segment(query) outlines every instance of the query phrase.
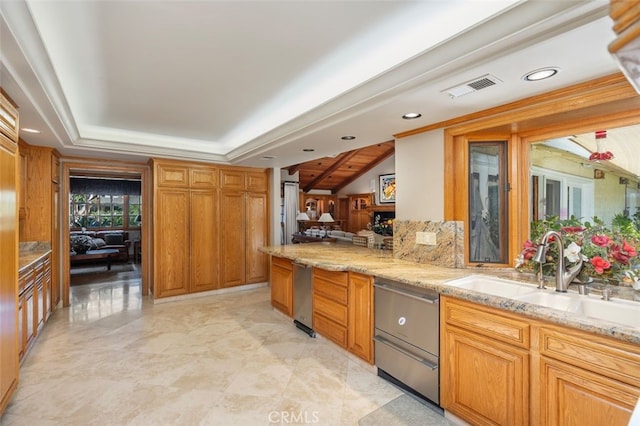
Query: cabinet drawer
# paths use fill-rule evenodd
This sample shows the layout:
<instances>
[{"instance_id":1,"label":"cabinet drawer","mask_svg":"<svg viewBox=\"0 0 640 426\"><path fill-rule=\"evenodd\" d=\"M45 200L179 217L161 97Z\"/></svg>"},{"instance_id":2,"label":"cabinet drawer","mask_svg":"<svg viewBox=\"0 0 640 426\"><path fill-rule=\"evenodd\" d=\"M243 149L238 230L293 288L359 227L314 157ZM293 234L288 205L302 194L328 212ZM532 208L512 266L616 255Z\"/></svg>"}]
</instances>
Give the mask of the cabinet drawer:
<instances>
[{"instance_id":1,"label":"cabinet drawer","mask_svg":"<svg viewBox=\"0 0 640 426\"><path fill-rule=\"evenodd\" d=\"M272 259L272 266L277 266L285 269L292 270L293 270L292 264L291 260L284 258L277 257L273 256Z\"/></svg>"},{"instance_id":2,"label":"cabinet drawer","mask_svg":"<svg viewBox=\"0 0 640 426\"><path fill-rule=\"evenodd\" d=\"M332 271L316 268L313 269L314 279L318 278L326 280L338 285L342 286L347 287L348 279L348 272L340 271Z\"/></svg>"},{"instance_id":3,"label":"cabinet drawer","mask_svg":"<svg viewBox=\"0 0 640 426\"><path fill-rule=\"evenodd\" d=\"M544 355L601 375L616 379L622 382L630 384L636 387L640 387L640 349L636 346L590 334L574 333L568 333L566 329L557 330L543 326L540 330L540 353Z\"/></svg>"},{"instance_id":4,"label":"cabinet drawer","mask_svg":"<svg viewBox=\"0 0 640 426\"><path fill-rule=\"evenodd\" d=\"M324 315L333 320L339 324L346 327L347 323L347 309L346 305L339 304L320 295L314 294L313 301L313 310Z\"/></svg>"},{"instance_id":5,"label":"cabinet drawer","mask_svg":"<svg viewBox=\"0 0 640 426\"><path fill-rule=\"evenodd\" d=\"M525 322L506 315L502 312L478 305L448 298L444 298L443 308L443 319L447 324L456 326L473 331L479 334L508 343L515 346L528 349L530 346L530 325Z\"/></svg>"},{"instance_id":6,"label":"cabinet drawer","mask_svg":"<svg viewBox=\"0 0 640 426\"><path fill-rule=\"evenodd\" d=\"M343 287L316 277L314 277L313 284L313 288L314 294L318 294L328 298L336 302L346 305L348 302L348 287Z\"/></svg>"},{"instance_id":7,"label":"cabinet drawer","mask_svg":"<svg viewBox=\"0 0 640 426\"><path fill-rule=\"evenodd\" d=\"M321 315L314 312L313 323L315 331L344 348L347 346L347 331L346 327L340 325Z\"/></svg>"}]
</instances>

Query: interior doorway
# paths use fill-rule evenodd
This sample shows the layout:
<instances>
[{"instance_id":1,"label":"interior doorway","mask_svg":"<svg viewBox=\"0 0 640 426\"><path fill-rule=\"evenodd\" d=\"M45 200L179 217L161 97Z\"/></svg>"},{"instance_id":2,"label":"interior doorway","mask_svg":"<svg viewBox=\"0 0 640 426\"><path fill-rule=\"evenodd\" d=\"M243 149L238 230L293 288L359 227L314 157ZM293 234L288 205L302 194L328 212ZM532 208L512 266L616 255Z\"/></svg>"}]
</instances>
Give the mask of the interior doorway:
<instances>
[{"instance_id":1,"label":"interior doorway","mask_svg":"<svg viewBox=\"0 0 640 426\"><path fill-rule=\"evenodd\" d=\"M111 257L122 257L125 250L129 260L141 263L133 265L134 271L139 271L141 282L140 290L143 296L149 295L149 267L148 256L150 244L149 237L150 208L149 167L145 164L138 164L114 162L106 163L90 159L80 160L76 159L68 160L62 159L62 196L60 206L61 251L60 262L63 306L70 306L71 267L72 247L71 232L91 234L92 227L97 232L104 231L100 225L103 224L124 230L128 243L125 245L125 237L120 237L123 241L106 241L112 243L104 254L99 250L91 255L103 256L101 268L111 267ZM72 228L71 221L71 177L77 175L96 178L139 179L139 210L137 215L132 211L113 213L116 209L111 204L119 205L119 199L102 197L92 200L91 208L96 210L91 212L91 225L84 227L82 220L87 221L90 216L79 214ZM104 241L105 234L115 239L118 232L102 232L100 240ZM129 224L133 220L140 225L129 228ZM79 260L76 251L73 259ZM128 235L129 230L137 235ZM101 203L106 205L102 208L98 207ZM121 244L127 248L120 248ZM132 214L131 218L125 215Z\"/></svg>"}]
</instances>

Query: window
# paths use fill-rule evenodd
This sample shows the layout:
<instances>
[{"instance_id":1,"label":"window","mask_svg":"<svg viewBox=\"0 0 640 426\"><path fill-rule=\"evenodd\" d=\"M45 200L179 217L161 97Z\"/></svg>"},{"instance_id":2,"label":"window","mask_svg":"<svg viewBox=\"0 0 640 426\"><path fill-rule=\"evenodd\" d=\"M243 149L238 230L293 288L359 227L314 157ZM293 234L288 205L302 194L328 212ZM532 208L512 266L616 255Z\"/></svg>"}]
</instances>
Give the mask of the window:
<instances>
[{"instance_id":1,"label":"window","mask_svg":"<svg viewBox=\"0 0 640 426\"><path fill-rule=\"evenodd\" d=\"M140 227L141 219L141 195L124 195L70 194L70 226L72 229L91 228L133 228Z\"/></svg>"},{"instance_id":2,"label":"window","mask_svg":"<svg viewBox=\"0 0 640 426\"><path fill-rule=\"evenodd\" d=\"M591 219L594 215L594 185L592 180L552 170L531 166L532 177L531 192L531 217L535 220L541 220L557 216L561 219L567 219L573 216L582 220Z\"/></svg>"},{"instance_id":3,"label":"window","mask_svg":"<svg viewBox=\"0 0 640 426\"><path fill-rule=\"evenodd\" d=\"M506 255L508 246L507 233L507 198L505 194L507 188L506 175L506 142L471 142L469 146L469 177L468 208L470 237L469 242L469 261L483 263L507 263Z\"/></svg>"}]
</instances>

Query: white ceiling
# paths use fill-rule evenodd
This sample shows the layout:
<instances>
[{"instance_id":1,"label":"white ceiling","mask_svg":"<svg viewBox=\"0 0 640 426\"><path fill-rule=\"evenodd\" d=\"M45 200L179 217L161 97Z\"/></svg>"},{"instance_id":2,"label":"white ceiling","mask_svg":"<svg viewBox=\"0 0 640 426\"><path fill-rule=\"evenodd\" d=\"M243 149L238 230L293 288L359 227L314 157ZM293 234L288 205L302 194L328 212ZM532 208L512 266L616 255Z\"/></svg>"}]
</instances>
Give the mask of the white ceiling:
<instances>
[{"instance_id":1,"label":"white ceiling","mask_svg":"<svg viewBox=\"0 0 640 426\"><path fill-rule=\"evenodd\" d=\"M609 74L619 70L606 49L614 37L606 0L510 1L489 0L445 1L259 1L42 1L4 0L0 5L0 85L20 107L21 126L40 129L41 135L21 134L28 143L56 147L62 154L145 161L150 155L265 167L282 167L393 139L393 134ZM442 91L490 73L502 83L455 99ZM560 67L560 73L552 79L533 83L520 79L526 72L546 66ZM401 120L401 114L412 111L422 112L420 120ZM355 141L341 141L342 135L355 135ZM315 148L315 153L302 152L303 148Z\"/></svg>"}]
</instances>

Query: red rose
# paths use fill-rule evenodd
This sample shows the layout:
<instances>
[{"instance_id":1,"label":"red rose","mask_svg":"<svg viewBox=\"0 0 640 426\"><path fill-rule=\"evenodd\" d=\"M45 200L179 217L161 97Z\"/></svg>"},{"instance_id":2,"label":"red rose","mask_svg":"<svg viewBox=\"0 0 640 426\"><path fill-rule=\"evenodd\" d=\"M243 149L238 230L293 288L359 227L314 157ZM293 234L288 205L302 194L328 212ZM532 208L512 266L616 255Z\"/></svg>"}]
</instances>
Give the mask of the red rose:
<instances>
[{"instance_id":1,"label":"red rose","mask_svg":"<svg viewBox=\"0 0 640 426\"><path fill-rule=\"evenodd\" d=\"M625 252L631 257L635 257L637 254L636 248L630 245L626 242L623 242L622 249Z\"/></svg>"},{"instance_id":2,"label":"red rose","mask_svg":"<svg viewBox=\"0 0 640 426\"><path fill-rule=\"evenodd\" d=\"M590 262L594 267L595 271L599 274L603 274L604 270L611 268L611 264L600 256L596 256L591 259Z\"/></svg>"},{"instance_id":3,"label":"red rose","mask_svg":"<svg viewBox=\"0 0 640 426\"><path fill-rule=\"evenodd\" d=\"M591 242L596 245L600 247L605 247L609 245L610 241L611 241L609 237L605 235L595 235L591 237Z\"/></svg>"}]
</instances>

